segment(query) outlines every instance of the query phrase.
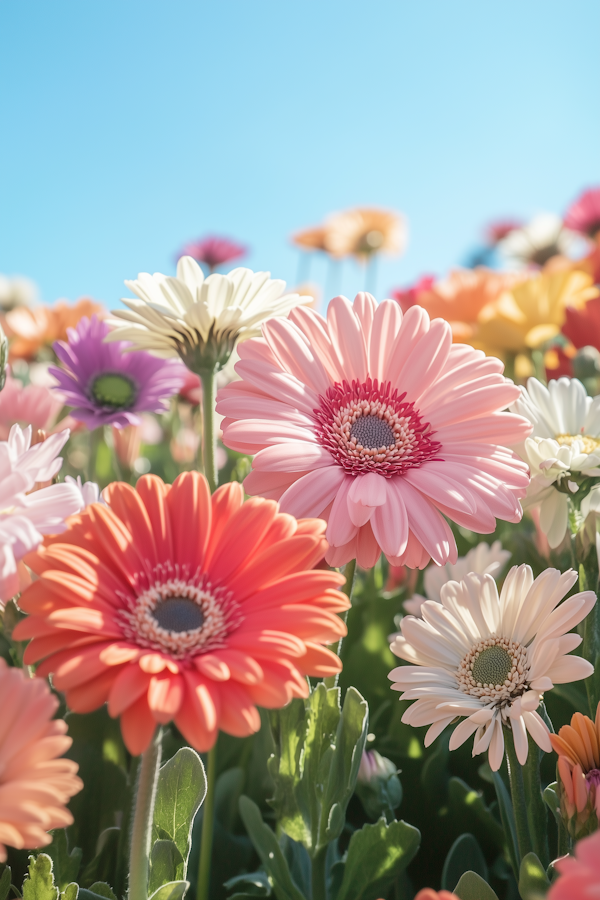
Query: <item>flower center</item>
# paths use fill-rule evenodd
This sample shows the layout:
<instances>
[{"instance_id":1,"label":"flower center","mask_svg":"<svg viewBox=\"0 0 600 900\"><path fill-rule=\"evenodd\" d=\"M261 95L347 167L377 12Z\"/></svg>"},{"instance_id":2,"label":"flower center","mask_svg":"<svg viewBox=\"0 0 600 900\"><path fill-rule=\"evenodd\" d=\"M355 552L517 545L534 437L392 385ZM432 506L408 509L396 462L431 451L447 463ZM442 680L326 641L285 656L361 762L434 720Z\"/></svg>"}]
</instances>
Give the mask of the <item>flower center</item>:
<instances>
[{"instance_id":1,"label":"flower center","mask_svg":"<svg viewBox=\"0 0 600 900\"><path fill-rule=\"evenodd\" d=\"M91 393L94 399L99 405L116 409L123 409L131 407L136 399L137 391L134 382L128 377L120 373L103 373L94 379L91 386Z\"/></svg>"},{"instance_id":2,"label":"flower center","mask_svg":"<svg viewBox=\"0 0 600 900\"><path fill-rule=\"evenodd\" d=\"M171 632L180 633L200 628L204 622L204 614L201 606L192 599L185 597L170 597L157 604L151 613L161 628Z\"/></svg>"},{"instance_id":3,"label":"flower center","mask_svg":"<svg viewBox=\"0 0 600 900\"><path fill-rule=\"evenodd\" d=\"M600 437L596 437L582 434L574 435L564 433L556 436L555 439L559 445L566 446L572 446L577 441L581 443L584 454L590 454L596 452L600 447Z\"/></svg>"},{"instance_id":4,"label":"flower center","mask_svg":"<svg viewBox=\"0 0 600 900\"><path fill-rule=\"evenodd\" d=\"M587 772L585 776L586 783L588 787L592 787L592 786L597 788L600 784L600 771L598 768L594 768Z\"/></svg>"},{"instance_id":5,"label":"flower center","mask_svg":"<svg viewBox=\"0 0 600 900\"><path fill-rule=\"evenodd\" d=\"M338 383L328 389L326 396L320 396L320 407L314 410L316 421L316 434L320 442L349 474L358 475L373 471L387 477L400 474L438 456L442 444L434 440L430 425L422 421L413 403L404 401L405 394L400 394L387 382L379 385L377 380L368 379L363 383L357 381Z\"/></svg>"},{"instance_id":6,"label":"flower center","mask_svg":"<svg viewBox=\"0 0 600 900\"><path fill-rule=\"evenodd\" d=\"M460 690L478 697L498 701L513 699L527 690L526 682L529 669L527 650L517 642L495 636L478 642L466 655L459 665L457 676Z\"/></svg>"}]
</instances>

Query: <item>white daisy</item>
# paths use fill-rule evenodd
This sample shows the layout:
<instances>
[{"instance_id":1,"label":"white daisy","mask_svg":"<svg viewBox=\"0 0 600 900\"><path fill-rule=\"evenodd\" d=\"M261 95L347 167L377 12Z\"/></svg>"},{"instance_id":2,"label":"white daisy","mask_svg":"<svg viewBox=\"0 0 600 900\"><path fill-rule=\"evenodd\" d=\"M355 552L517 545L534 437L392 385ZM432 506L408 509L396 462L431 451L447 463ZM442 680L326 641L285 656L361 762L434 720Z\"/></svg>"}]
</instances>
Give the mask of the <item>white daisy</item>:
<instances>
[{"instance_id":1,"label":"white daisy","mask_svg":"<svg viewBox=\"0 0 600 900\"><path fill-rule=\"evenodd\" d=\"M415 594L403 603L405 611L411 615L420 616L421 605L427 600L434 600L441 603L441 590L444 584L450 581L461 581L468 573L488 574L496 578L511 556L511 552L503 549L501 542L497 540L490 546L485 542L481 542L463 557L458 557L456 564L448 563L443 566L429 565L424 572L424 582L425 596Z\"/></svg>"},{"instance_id":2,"label":"white daisy","mask_svg":"<svg viewBox=\"0 0 600 900\"><path fill-rule=\"evenodd\" d=\"M533 426L533 433L517 451L530 466L532 480L522 504L526 508L540 504L540 525L553 549L559 545L567 533L570 502L576 509L591 488L590 479L600 477L600 397L590 398L580 380L563 377L549 382L547 387L533 377L528 380L527 389L522 388L521 397L510 407L511 411L528 418Z\"/></svg>"},{"instance_id":3,"label":"white daisy","mask_svg":"<svg viewBox=\"0 0 600 900\"><path fill-rule=\"evenodd\" d=\"M551 749L547 727L536 711L544 692L559 684L587 678L593 671L593 665L580 657L567 655L581 643L579 635L567 633L589 613L597 600L593 591L585 591L559 603L578 579L573 569L563 574L555 569L548 569L535 579L529 566L523 565L509 570L500 597L492 576L471 573L461 582L449 582L441 588L441 603L428 600L422 606L422 619L407 615L401 622L402 634L390 645L393 653L414 665L398 667L391 672L392 688L402 692L401 700L417 700L404 713L402 721L415 727L430 725L425 740L426 747L457 717L467 717L455 729L450 739L450 749L456 749L475 732L473 756L489 750L489 763L494 772L500 767L504 752L503 726L512 729L516 753L520 763L525 764L528 751L527 733L548 753Z\"/></svg>"},{"instance_id":4,"label":"white daisy","mask_svg":"<svg viewBox=\"0 0 600 900\"><path fill-rule=\"evenodd\" d=\"M564 228L562 218L554 213L540 213L532 218L526 225L516 228L509 232L507 236L499 242L498 247L511 268L528 267L532 264L541 267L554 256L567 254L577 239L574 233Z\"/></svg>"},{"instance_id":5,"label":"white daisy","mask_svg":"<svg viewBox=\"0 0 600 900\"><path fill-rule=\"evenodd\" d=\"M132 342L133 348L147 350L162 358L179 357L193 372L204 372L223 368L238 341L260 334L260 325L265 319L286 316L295 306L312 302L312 297L284 293L285 281L270 279L270 273L262 272L255 273L245 268L236 268L226 275L214 273L206 278L197 262L189 256L179 258L176 277L154 274L141 273L136 280L124 282L139 299L122 299L128 310L114 310L115 319L108 320L116 329L107 337L108 341L128 340Z\"/></svg>"}]
</instances>

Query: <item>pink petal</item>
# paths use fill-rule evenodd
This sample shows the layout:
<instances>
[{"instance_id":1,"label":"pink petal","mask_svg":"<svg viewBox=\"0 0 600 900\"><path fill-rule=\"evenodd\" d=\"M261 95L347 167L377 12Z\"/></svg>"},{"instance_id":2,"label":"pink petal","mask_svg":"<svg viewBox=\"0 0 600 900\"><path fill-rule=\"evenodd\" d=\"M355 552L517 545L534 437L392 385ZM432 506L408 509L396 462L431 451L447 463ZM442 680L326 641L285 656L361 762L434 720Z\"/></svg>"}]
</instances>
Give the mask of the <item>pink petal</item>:
<instances>
[{"instance_id":1,"label":"pink petal","mask_svg":"<svg viewBox=\"0 0 600 900\"><path fill-rule=\"evenodd\" d=\"M331 454L325 449L315 444L314 445L304 442L295 442L291 441L283 444L279 444L260 450L254 458L253 468L257 470L277 472L304 472L308 469L331 466L332 460Z\"/></svg>"},{"instance_id":2,"label":"pink petal","mask_svg":"<svg viewBox=\"0 0 600 900\"><path fill-rule=\"evenodd\" d=\"M337 352L346 379L350 382L354 379L365 380L367 376L367 358L364 338L357 318L349 301L344 296L339 296L330 301L327 311L327 320L332 343Z\"/></svg>"},{"instance_id":3,"label":"pink petal","mask_svg":"<svg viewBox=\"0 0 600 900\"><path fill-rule=\"evenodd\" d=\"M332 465L312 471L303 476L290 485L280 499L280 511L293 515L297 518L304 517L308 518L321 517L323 512L336 496L345 478L344 470L338 466Z\"/></svg>"},{"instance_id":4,"label":"pink petal","mask_svg":"<svg viewBox=\"0 0 600 900\"><path fill-rule=\"evenodd\" d=\"M378 307L375 313L370 337L369 358L369 372L372 378L377 379L380 383L386 380L392 354L395 350L395 344L402 322L402 315L399 305L393 300L384 300Z\"/></svg>"}]
</instances>

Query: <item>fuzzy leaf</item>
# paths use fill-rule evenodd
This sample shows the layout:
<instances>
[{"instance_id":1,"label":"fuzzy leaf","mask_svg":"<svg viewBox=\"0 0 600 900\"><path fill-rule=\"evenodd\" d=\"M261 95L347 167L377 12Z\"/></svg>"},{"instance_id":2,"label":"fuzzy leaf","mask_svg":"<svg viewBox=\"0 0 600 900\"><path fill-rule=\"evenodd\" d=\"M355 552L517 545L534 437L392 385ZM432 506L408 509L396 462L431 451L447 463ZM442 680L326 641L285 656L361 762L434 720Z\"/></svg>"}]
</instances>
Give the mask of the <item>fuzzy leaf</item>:
<instances>
[{"instance_id":1,"label":"fuzzy leaf","mask_svg":"<svg viewBox=\"0 0 600 900\"><path fill-rule=\"evenodd\" d=\"M420 842L420 831L403 821L394 821L388 826L383 817L375 824L365 824L361 830L354 832L350 840L341 887L337 895L337 900L372 900L385 895L387 889L401 872L406 868L417 852Z\"/></svg>"},{"instance_id":2,"label":"fuzzy leaf","mask_svg":"<svg viewBox=\"0 0 600 900\"><path fill-rule=\"evenodd\" d=\"M187 881L180 880L178 881L173 881L162 886L150 896L149 900L182 900L189 885Z\"/></svg>"},{"instance_id":3,"label":"fuzzy leaf","mask_svg":"<svg viewBox=\"0 0 600 900\"><path fill-rule=\"evenodd\" d=\"M46 853L40 853L37 857L29 856L29 862L28 875L23 884L23 900L58 900L59 892L54 883L52 859Z\"/></svg>"},{"instance_id":4,"label":"fuzzy leaf","mask_svg":"<svg viewBox=\"0 0 600 900\"><path fill-rule=\"evenodd\" d=\"M164 839L155 841L151 853L150 862L149 891L153 893L163 885L177 880L181 880L184 873L184 863L181 854L173 841Z\"/></svg>"},{"instance_id":5,"label":"fuzzy leaf","mask_svg":"<svg viewBox=\"0 0 600 900\"><path fill-rule=\"evenodd\" d=\"M259 808L249 797L241 796L239 802L240 814L262 864L273 881L274 889L278 900L304 900L303 895L293 881L287 863L274 833L263 821Z\"/></svg>"},{"instance_id":6,"label":"fuzzy leaf","mask_svg":"<svg viewBox=\"0 0 600 900\"><path fill-rule=\"evenodd\" d=\"M546 872L536 854L529 852L523 859L521 863L518 888L522 900L541 900L545 897L550 884Z\"/></svg>"},{"instance_id":7,"label":"fuzzy leaf","mask_svg":"<svg viewBox=\"0 0 600 900\"><path fill-rule=\"evenodd\" d=\"M442 888L451 891L465 871L473 871L482 877L484 881L487 880L488 874L487 864L477 841L472 834L466 833L459 836L455 841L447 854L442 873Z\"/></svg>"},{"instance_id":8,"label":"fuzzy leaf","mask_svg":"<svg viewBox=\"0 0 600 900\"><path fill-rule=\"evenodd\" d=\"M0 877L0 900L7 900L10 890L12 873L10 867L6 866Z\"/></svg>"},{"instance_id":9,"label":"fuzzy leaf","mask_svg":"<svg viewBox=\"0 0 600 900\"><path fill-rule=\"evenodd\" d=\"M76 881L81 866L82 850L76 846L70 853L69 849L66 829L60 829L53 832L53 839L51 844L45 849L45 853L52 859L54 880L60 891L64 891L67 885Z\"/></svg>"},{"instance_id":10,"label":"fuzzy leaf","mask_svg":"<svg viewBox=\"0 0 600 900\"><path fill-rule=\"evenodd\" d=\"M184 878L191 845L191 831L194 818L204 799L206 792L206 779L202 762L198 754L191 748L183 747L160 769L154 814L152 836L152 842L168 839L174 843L181 857L183 865L180 878Z\"/></svg>"},{"instance_id":11,"label":"fuzzy leaf","mask_svg":"<svg viewBox=\"0 0 600 900\"><path fill-rule=\"evenodd\" d=\"M463 874L453 891L460 900L498 900L497 894L494 891L481 876L474 872L468 871Z\"/></svg>"},{"instance_id":12,"label":"fuzzy leaf","mask_svg":"<svg viewBox=\"0 0 600 900\"><path fill-rule=\"evenodd\" d=\"M72 882L66 886L64 890L60 893L60 900L78 900L79 891L79 887L77 883Z\"/></svg>"}]
</instances>

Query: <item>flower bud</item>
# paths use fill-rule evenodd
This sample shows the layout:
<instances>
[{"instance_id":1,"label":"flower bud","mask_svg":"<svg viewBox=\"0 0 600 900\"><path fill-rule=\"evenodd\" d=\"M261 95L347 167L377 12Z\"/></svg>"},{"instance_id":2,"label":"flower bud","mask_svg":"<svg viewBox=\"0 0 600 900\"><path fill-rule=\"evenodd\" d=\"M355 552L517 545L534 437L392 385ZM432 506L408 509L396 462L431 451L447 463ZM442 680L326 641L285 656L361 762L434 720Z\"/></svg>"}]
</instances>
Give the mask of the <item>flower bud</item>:
<instances>
[{"instance_id":1,"label":"flower bud","mask_svg":"<svg viewBox=\"0 0 600 900\"><path fill-rule=\"evenodd\" d=\"M398 775L398 770L392 761L380 755L377 750L363 752L357 779L356 791L367 814L373 819L377 819L383 814L389 822L394 819L394 809L400 805L402 798L402 788Z\"/></svg>"}]
</instances>

